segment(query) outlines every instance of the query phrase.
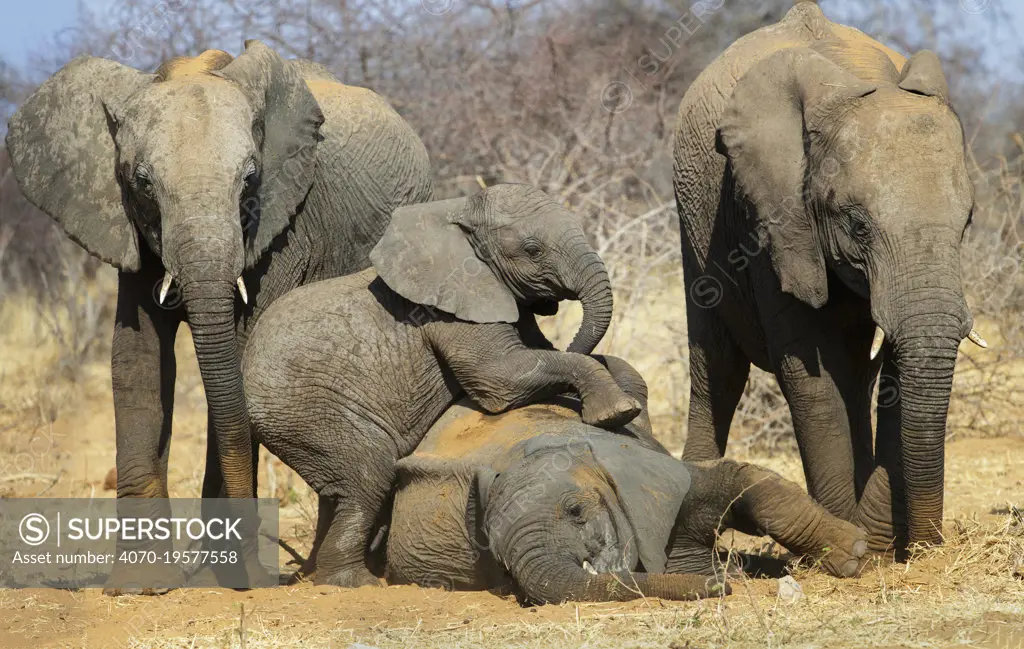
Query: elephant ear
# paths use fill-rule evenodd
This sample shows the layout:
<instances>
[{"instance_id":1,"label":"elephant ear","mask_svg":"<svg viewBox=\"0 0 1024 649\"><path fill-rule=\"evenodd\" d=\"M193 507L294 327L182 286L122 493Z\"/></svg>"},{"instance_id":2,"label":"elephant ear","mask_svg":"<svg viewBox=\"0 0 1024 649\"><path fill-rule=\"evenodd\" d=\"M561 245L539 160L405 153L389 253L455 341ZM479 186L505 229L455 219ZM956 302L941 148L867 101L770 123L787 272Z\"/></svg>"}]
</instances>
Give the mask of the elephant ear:
<instances>
[{"instance_id":1,"label":"elephant ear","mask_svg":"<svg viewBox=\"0 0 1024 649\"><path fill-rule=\"evenodd\" d=\"M612 433L600 433L589 437L587 443L595 459L608 476L635 534L639 557L646 571L654 573L664 572L667 559L666 550L682 502L690 487L691 478L688 470L684 464L670 455L655 451L630 438Z\"/></svg>"},{"instance_id":2,"label":"elephant ear","mask_svg":"<svg viewBox=\"0 0 1024 649\"><path fill-rule=\"evenodd\" d=\"M317 147L320 137L319 130L325 119L320 107L301 76L299 68L291 65L261 41L247 40L245 52L215 74L238 83L256 111L256 135L262 142L262 169L257 208L252 223L247 226L246 249L246 266L251 267L272 242L289 224L313 184Z\"/></svg>"},{"instance_id":3,"label":"elephant ear","mask_svg":"<svg viewBox=\"0 0 1024 649\"><path fill-rule=\"evenodd\" d=\"M509 289L477 255L466 231L472 228L470 215L479 196L445 200L400 207L392 215L391 220L381 239L370 253L370 260L381 279L393 290L412 302L439 309L466 321L478 323L515 322L519 319L518 304Z\"/></svg>"},{"instance_id":4,"label":"elephant ear","mask_svg":"<svg viewBox=\"0 0 1024 649\"><path fill-rule=\"evenodd\" d=\"M71 61L46 81L19 109L9 121L6 144L20 188L29 200L56 220L70 237L94 256L124 271L137 271L141 265L137 233L124 208L121 189L116 177L117 154L112 132L113 126L111 114L115 114L133 92L152 81L152 76L112 61L83 55Z\"/></svg>"},{"instance_id":5,"label":"elephant ear","mask_svg":"<svg viewBox=\"0 0 1024 649\"><path fill-rule=\"evenodd\" d=\"M477 468L474 474L474 482L476 490L478 508L481 512L486 511L489 501L490 488L499 474L492 468L486 465Z\"/></svg>"},{"instance_id":6,"label":"elephant ear","mask_svg":"<svg viewBox=\"0 0 1024 649\"><path fill-rule=\"evenodd\" d=\"M914 54L904 65L897 85L902 89L917 94L939 98L945 103L949 102L947 81L942 70L940 61L934 52L927 50L921 50Z\"/></svg>"},{"instance_id":7,"label":"elephant ear","mask_svg":"<svg viewBox=\"0 0 1024 649\"><path fill-rule=\"evenodd\" d=\"M725 109L717 135L717 149L728 157L739 190L753 207L774 268L783 290L815 308L825 305L828 295L825 260L818 243L815 223L805 203L804 187L807 164L806 150L807 126L843 102L870 94L877 86L862 81L820 54L804 47L783 50L756 64L738 81Z\"/></svg>"}]
</instances>

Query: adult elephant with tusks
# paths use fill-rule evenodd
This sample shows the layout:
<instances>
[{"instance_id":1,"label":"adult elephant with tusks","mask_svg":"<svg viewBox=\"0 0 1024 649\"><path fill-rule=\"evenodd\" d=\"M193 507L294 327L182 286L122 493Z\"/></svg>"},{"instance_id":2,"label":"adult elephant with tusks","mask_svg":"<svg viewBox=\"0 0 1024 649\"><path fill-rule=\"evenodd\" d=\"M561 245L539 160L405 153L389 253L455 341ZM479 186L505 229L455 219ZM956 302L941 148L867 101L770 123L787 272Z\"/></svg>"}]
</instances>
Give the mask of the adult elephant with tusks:
<instances>
[{"instance_id":1,"label":"adult elephant with tusks","mask_svg":"<svg viewBox=\"0 0 1024 649\"><path fill-rule=\"evenodd\" d=\"M950 103L946 80L936 54L923 50L908 59L856 30L830 21L813 2L797 2L782 21L742 37L704 71L681 101L675 144L674 184L681 227L692 380L686 460L719 458L725 451L730 423L752 363L775 374L788 401L810 493L830 511L868 529L873 549L941 542L946 418L958 345L966 337L980 345L961 287L959 247L973 208L973 190L966 169L962 126ZM881 368L882 391L874 449L870 415L872 387Z\"/></svg>"},{"instance_id":2,"label":"adult elephant with tusks","mask_svg":"<svg viewBox=\"0 0 1024 649\"><path fill-rule=\"evenodd\" d=\"M431 198L429 162L423 145L405 122L374 92L344 85L316 63L284 59L260 41L248 41L238 58L218 50L167 61L152 75L103 58L83 56L73 60L44 83L11 118L6 142L22 191L88 252L118 268L118 300L112 350L112 379L116 425L118 497L166 497L175 374L174 339L182 320L190 326L208 405L208 462L202 495L247 498L254 495L253 455L238 356L248 331L268 305L295 286L361 270L395 208Z\"/></svg>"}]
</instances>

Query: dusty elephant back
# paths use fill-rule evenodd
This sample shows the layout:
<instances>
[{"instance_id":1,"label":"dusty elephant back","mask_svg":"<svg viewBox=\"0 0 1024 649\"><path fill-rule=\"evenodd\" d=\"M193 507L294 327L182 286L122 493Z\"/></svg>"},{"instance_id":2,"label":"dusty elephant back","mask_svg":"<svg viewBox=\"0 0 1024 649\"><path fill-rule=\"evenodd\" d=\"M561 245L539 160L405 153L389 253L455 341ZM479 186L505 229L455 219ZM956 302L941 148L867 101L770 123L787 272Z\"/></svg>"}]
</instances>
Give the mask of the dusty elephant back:
<instances>
[{"instance_id":1,"label":"dusty elephant back","mask_svg":"<svg viewBox=\"0 0 1024 649\"><path fill-rule=\"evenodd\" d=\"M568 401L534 404L496 415L484 413L469 400L464 398L450 407L435 423L414 452L412 456L490 465L497 461L519 442L547 432L560 432L566 430L568 422L578 422L582 425L578 412L570 406Z\"/></svg>"},{"instance_id":2,"label":"dusty elephant back","mask_svg":"<svg viewBox=\"0 0 1024 649\"><path fill-rule=\"evenodd\" d=\"M310 206L325 210L347 210L354 215L345 225L352 231L344 234L350 239L346 245L335 247L334 254L345 255L349 258L336 260L346 274L368 266L368 252L380 238L390 219L391 213L400 206L430 201L433 193L430 163L426 149L414 131L383 98L368 89L346 85L327 77L320 67L310 67L305 82L320 105L325 117L321 130L323 137L337 145L318 147L317 178L308 200ZM338 196L345 197L337 204Z\"/></svg>"},{"instance_id":3,"label":"dusty elephant back","mask_svg":"<svg viewBox=\"0 0 1024 649\"><path fill-rule=\"evenodd\" d=\"M367 89L342 84L323 66L314 62L296 59L288 63L297 68L324 115L317 152L314 180L299 217L295 218L293 228L282 233L272 246L275 254L263 256L257 267L267 278L260 287L265 297L256 305L251 321L258 321L268 305L296 286L362 271L370 266L369 255L389 223L392 212L402 206L431 200L433 193L430 163L425 147L412 129L382 97Z\"/></svg>"}]
</instances>

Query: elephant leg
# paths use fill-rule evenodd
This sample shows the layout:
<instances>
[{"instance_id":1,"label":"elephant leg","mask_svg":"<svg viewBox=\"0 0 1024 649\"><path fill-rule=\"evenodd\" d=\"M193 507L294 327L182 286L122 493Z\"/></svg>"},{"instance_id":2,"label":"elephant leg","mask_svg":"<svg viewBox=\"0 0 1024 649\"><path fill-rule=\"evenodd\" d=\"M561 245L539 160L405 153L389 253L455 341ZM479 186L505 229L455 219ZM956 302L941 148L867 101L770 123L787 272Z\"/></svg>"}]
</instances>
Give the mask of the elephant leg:
<instances>
[{"instance_id":1,"label":"elephant leg","mask_svg":"<svg viewBox=\"0 0 1024 649\"><path fill-rule=\"evenodd\" d=\"M354 587L379 584L378 579L367 566L367 554L370 534L380 506L386 498L386 488L383 493L360 494L360 498L349 496L328 496L331 506L330 523L316 556L314 582L318 585L331 585L343 587Z\"/></svg>"},{"instance_id":2,"label":"elephant leg","mask_svg":"<svg viewBox=\"0 0 1024 649\"><path fill-rule=\"evenodd\" d=\"M206 499L213 498L226 498L225 485L222 472L220 468L219 453L216 436L209 432L214 430L212 420L208 411L207 425L205 469L201 492L202 498Z\"/></svg>"},{"instance_id":3,"label":"elephant leg","mask_svg":"<svg viewBox=\"0 0 1024 649\"><path fill-rule=\"evenodd\" d=\"M396 476L395 464L397 458L380 445L370 441L379 439L383 433L356 430L346 439L347 443L337 458L352 458L351 465L342 468L334 480L319 490L321 511L317 519L328 528L323 533L323 540L315 550L315 583L347 587L379 584L370 567L370 545Z\"/></svg>"},{"instance_id":4,"label":"elephant leg","mask_svg":"<svg viewBox=\"0 0 1024 649\"><path fill-rule=\"evenodd\" d=\"M831 515L796 484L771 471L752 464L723 461L723 469L734 471L733 491L732 524L741 531L748 533L766 533L790 551L822 558L823 565L833 574L839 576L853 576L859 567L860 560L867 551L866 534L851 523Z\"/></svg>"},{"instance_id":5,"label":"elephant leg","mask_svg":"<svg viewBox=\"0 0 1024 649\"><path fill-rule=\"evenodd\" d=\"M682 458L688 461L718 459L724 455L732 419L748 379L750 363L718 317L708 310L692 305L688 308L690 345L690 377L691 381L687 435Z\"/></svg>"},{"instance_id":6,"label":"elephant leg","mask_svg":"<svg viewBox=\"0 0 1024 649\"><path fill-rule=\"evenodd\" d=\"M812 367L806 366L808 361L793 354L785 354L775 374L789 405L809 493L832 514L846 520L852 518L857 502L857 492L854 474L854 451L846 405L839 389L830 375L819 366L816 356L811 361Z\"/></svg>"},{"instance_id":7,"label":"elephant leg","mask_svg":"<svg viewBox=\"0 0 1024 649\"><path fill-rule=\"evenodd\" d=\"M318 496L318 509L317 522L313 541L308 556L302 564L288 580L289 585L313 579L315 578L317 561L319 552L333 521L336 508L336 499L324 496Z\"/></svg>"},{"instance_id":8,"label":"elephant leg","mask_svg":"<svg viewBox=\"0 0 1024 649\"><path fill-rule=\"evenodd\" d=\"M116 437L117 497L167 497L167 464L170 448L176 367L174 343L181 316L179 309L162 309L154 297L154 289L161 280L158 272L119 273L118 298L113 338L111 366Z\"/></svg>"},{"instance_id":9,"label":"elephant leg","mask_svg":"<svg viewBox=\"0 0 1024 649\"><path fill-rule=\"evenodd\" d=\"M592 356L606 368L618 386L628 395L634 398L641 406L640 413L625 427L632 431L639 438L649 443L654 443L659 450L664 450L660 443L655 440L648 412L648 387L643 378L635 368L626 361L616 356L602 355L596 355Z\"/></svg>"},{"instance_id":10,"label":"elephant leg","mask_svg":"<svg viewBox=\"0 0 1024 649\"><path fill-rule=\"evenodd\" d=\"M884 552L906 547L907 535L904 492L900 478L902 474L901 422L901 408L898 381L898 370L893 359L891 344L887 341L883 349L884 361L880 377L877 403L876 466L859 501L853 522L868 532L868 548L875 552Z\"/></svg>"},{"instance_id":11,"label":"elephant leg","mask_svg":"<svg viewBox=\"0 0 1024 649\"><path fill-rule=\"evenodd\" d=\"M161 279L158 273L143 271L138 273L119 273L118 298L113 337L111 367L115 420L116 444L117 494L120 498L168 498L167 470L170 447L176 367L174 343L181 316L177 310L160 308L152 292ZM180 570L169 569L151 573L149 585L141 589L135 580L135 571L122 564L115 564L104 591L108 596L130 593L159 594L169 589L161 583L172 584L180 580ZM127 545L119 541L118 550L152 550L161 552L170 547L165 545ZM169 507L165 504L146 513L155 516L170 516ZM126 515L140 515L137 504Z\"/></svg>"},{"instance_id":12,"label":"elephant leg","mask_svg":"<svg viewBox=\"0 0 1024 649\"><path fill-rule=\"evenodd\" d=\"M875 466L875 455L872 445L873 441L871 415L873 382L878 372L879 361L869 359L866 354L855 354L850 350L860 350L870 345L866 336L863 340L846 344L843 349L828 359L829 363L827 369L835 381L846 409L853 453L853 465L854 485L857 499L860 499ZM870 331L870 327L863 327L863 331Z\"/></svg>"},{"instance_id":13,"label":"elephant leg","mask_svg":"<svg viewBox=\"0 0 1024 649\"><path fill-rule=\"evenodd\" d=\"M641 409L640 404L621 389L605 367L591 356L578 353L531 349L522 344L515 329L506 325L482 325L447 322L430 330L430 340L469 397L486 411L496 413L545 399L570 390L579 395L582 402L582 418L586 423L612 429L625 425L634 419Z\"/></svg>"}]
</instances>

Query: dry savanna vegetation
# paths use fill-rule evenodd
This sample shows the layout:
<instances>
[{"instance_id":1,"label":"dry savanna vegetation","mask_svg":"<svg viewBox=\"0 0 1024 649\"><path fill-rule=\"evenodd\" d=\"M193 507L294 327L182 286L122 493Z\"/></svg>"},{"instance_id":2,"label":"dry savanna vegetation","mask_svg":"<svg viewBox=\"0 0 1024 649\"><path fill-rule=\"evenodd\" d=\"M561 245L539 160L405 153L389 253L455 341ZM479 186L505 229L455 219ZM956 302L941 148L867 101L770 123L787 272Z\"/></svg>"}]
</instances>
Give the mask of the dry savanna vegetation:
<instances>
[{"instance_id":1,"label":"dry savanna vegetation","mask_svg":"<svg viewBox=\"0 0 1024 649\"><path fill-rule=\"evenodd\" d=\"M1024 265L1022 95L1019 51L991 52L1007 17L999 2L960 1L938 11L930 0L821 0L823 10L909 53L926 46L940 53L967 136L978 205L963 247L964 289L989 349L961 348L948 427L945 545L902 564L874 561L855 579L838 581L799 565L794 574L803 594L794 601L775 580L739 580L730 598L678 603L656 601L521 608L512 597L403 587L340 590L303 585L262 591L180 590L160 598L106 598L98 591L0 590L0 647L274 648L281 647L593 647L1024 647L1024 440L1018 427L1024 413ZM422 0L115 0L39 46L24 67L0 64L0 116L6 118L33 87L76 53L87 52L151 70L164 58L215 47L238 52L243 38L260 38L287 55L316 58L350 84L370 87L388 98L420 134L431 155L440 196L458 195L503 180L534 183L578 212L612 273L616 302L615 322L600 349L633 361L650 383L653 426L669 448L680 449L686 435L688 380L685 310L671 184L671 140L677 103L700 70L737 36L781 18L790 0L702 0L699 22L688 3L665 0ZM115 271L90 258L20 196L6 160L0 152L0 497L113 497L108 473L115 463L109 359ZM730 454L764 463L794 480L802 480L788 410L772 377L753 371L734 425ZM205 448L205 402L186 327L178 336L178 377L169 487L173 496L198 496ZM260 494L280 499L282 536L302 553L308 550L316 502L300 479L264 453L260 469ZM578 313L566 308L543 326L563 344L578 322ZM722 546L778 552L760 540L727 535ZM680 20L689 26L682 38L665 37Z\"/></svg>"}]
</instances>

